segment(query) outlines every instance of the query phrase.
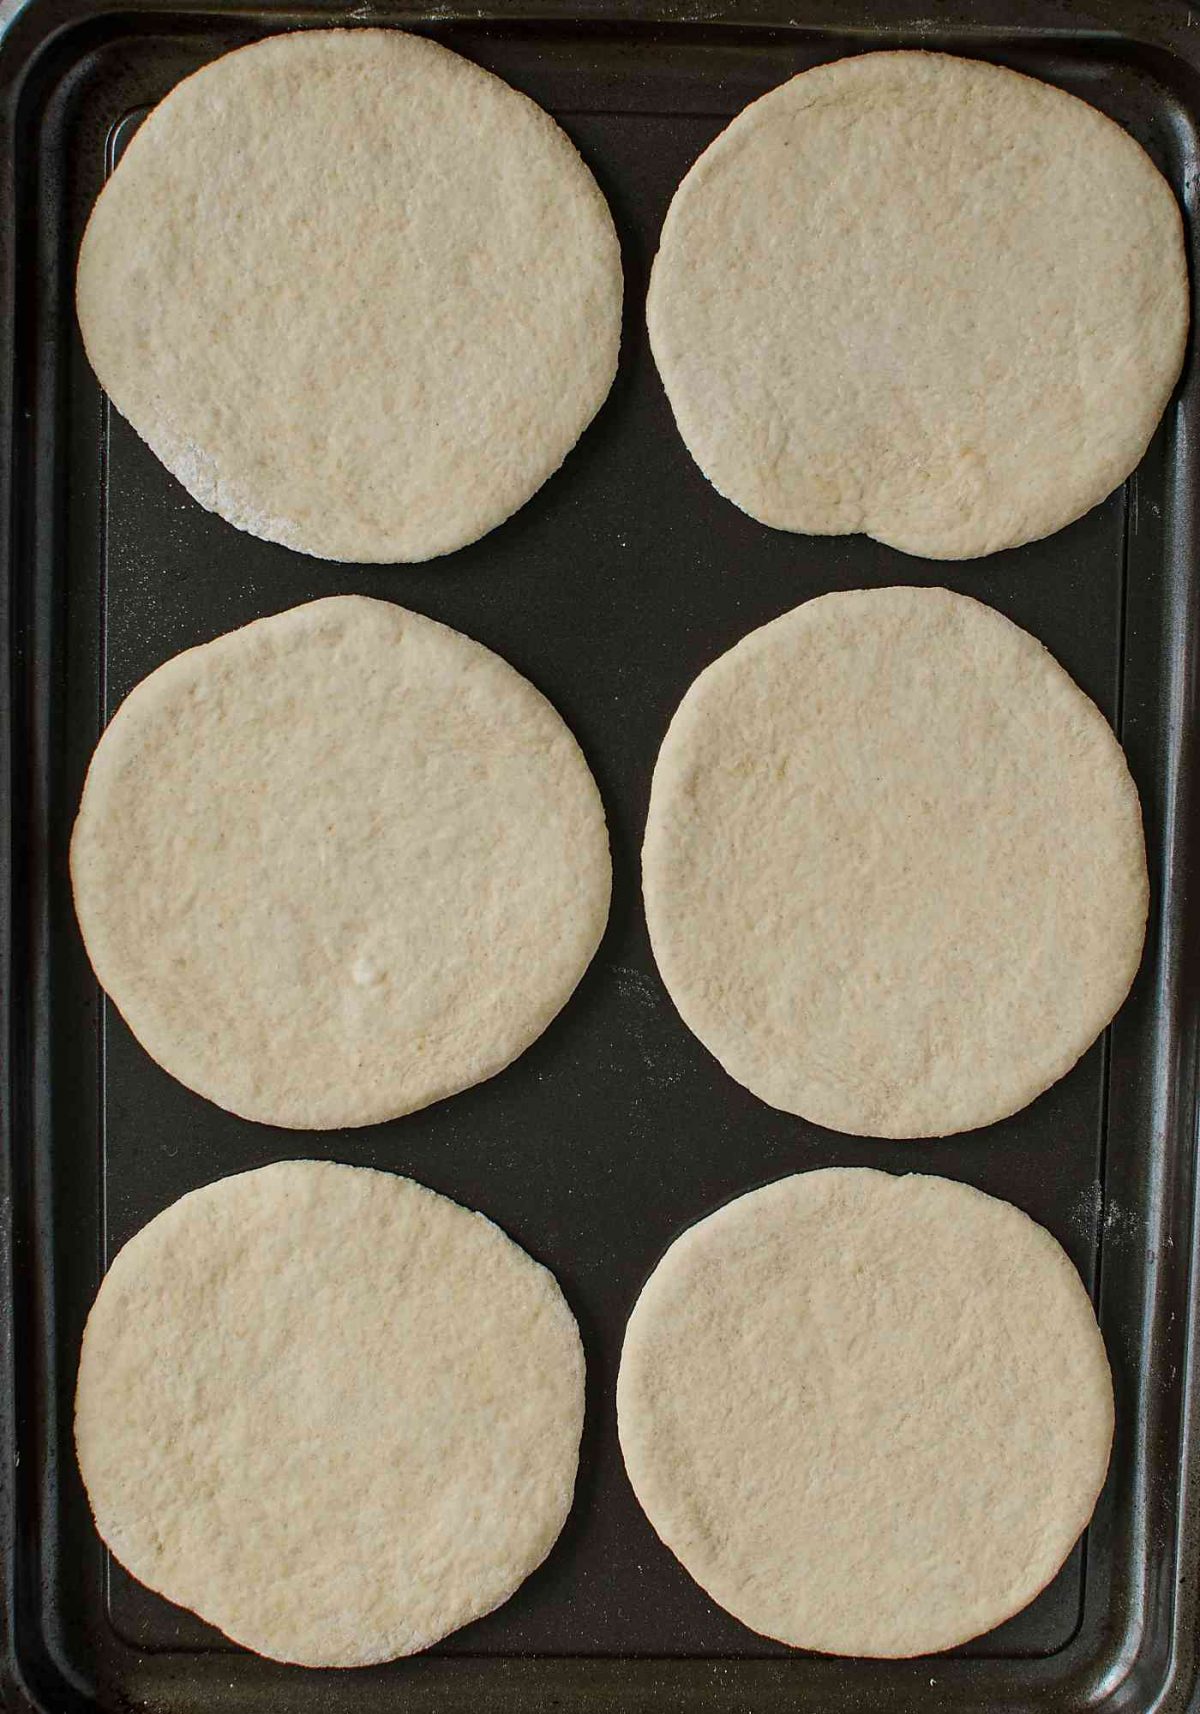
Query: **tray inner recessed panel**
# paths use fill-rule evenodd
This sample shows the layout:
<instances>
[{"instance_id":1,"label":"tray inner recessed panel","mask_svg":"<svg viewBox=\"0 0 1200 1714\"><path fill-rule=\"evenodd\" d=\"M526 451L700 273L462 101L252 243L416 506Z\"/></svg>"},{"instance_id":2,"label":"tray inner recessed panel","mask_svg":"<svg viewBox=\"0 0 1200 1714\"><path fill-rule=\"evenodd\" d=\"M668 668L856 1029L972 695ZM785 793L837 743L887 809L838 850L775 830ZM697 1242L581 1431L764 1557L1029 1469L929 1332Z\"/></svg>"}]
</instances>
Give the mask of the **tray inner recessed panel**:
<instances>
[{"instance_id":1,"label":"tray inner recessed panel","mask_svg":"<svg viewBox=\"0 0 1200 1714\"><path fill-rule=\"evenodd\" d=\"M749 630L812 595L860 585L943 583L991 603L1041 639L1119 728L1129 649L1127 539L1131 504L1160 503L1147 475L1050 540L974 563L932 565L861 538L815 539L768 531L715 495L677 437L647 346L641 314L648 269L670 195L694 158L740 107L796 70L863 42L808 34L479 28L437 32L544 103L575 139L610 199L625 249L627 309L621 368L612 396L560 473L507 525L449 559L411 568L341 567L303 558L238 532L192 503L119 416L105 409L94 455L101 495L94 558L67 590L70 634L81 641L62 696L72 741L63 780L65 821L100 724L140 678L174 653L251 619L321 595L352 591L394 599L461 629L504 655L547 694L574 728L599 780L610 817L615 868L613 920L591 972L543 1040L494 1081L406 1120L353 1133L297 1134L248 1125L190 1095L149 1061L109 1006L100 1011L95 1044L97 1124L84 1109L72 1145L94 1153L101 1199L98 1264L174 1197L214 1177L288 1155L318 1155L405 1172L490 1215L558 1275L580 1321L590 1366L589 1412L575 1513L547 1563L505 1607L441 1645L445 1655L752 1657L788 1655L716 1609L657 1541L624 1482L611 1399L625 1317L646 1274L677 1232L733 1195L793 1170L839 1163L942 1172L1014 1201L1057 1235L1095 1290L1105 1234L1123 1212L1105 1201L1106 1151L1137 1142L1108 1136L1111 1044L1099 1042L1069 1076L1022 1114L978 1134L903 1145L843 1138L767 1108L729 1080L680 1023L656 974L639 909L636 857L656 749L677 701L700 668ZM258 31L213 31L183 21L170 34L125 35L99 57L80 181L96 183L145 110L185 71ZM1178 183L1188 139L1173 102L1124 52L999 39L987 45L994 56L1062 83L1127 123ZM115 1637L147 1654L227 1652L230 1676L239 1658L221 1638L107 1565L98 1581ZM1087 1542L1027 1612L964 1652L988 1659L1046 1659L1066 1647L1081 1624L1089 1572ZM60 1550L101 1559L76 1483L61 1507ZM80 362L72 380L82 414L93 383ZM112 111L105 108L104 54L113 55ZM69 936L69 907L60 875L57 905ZM62 1418L59 1452L69 1458L69 1422ZM980 52L977 41L927 43Z\"/></svg>"}]
</instances>

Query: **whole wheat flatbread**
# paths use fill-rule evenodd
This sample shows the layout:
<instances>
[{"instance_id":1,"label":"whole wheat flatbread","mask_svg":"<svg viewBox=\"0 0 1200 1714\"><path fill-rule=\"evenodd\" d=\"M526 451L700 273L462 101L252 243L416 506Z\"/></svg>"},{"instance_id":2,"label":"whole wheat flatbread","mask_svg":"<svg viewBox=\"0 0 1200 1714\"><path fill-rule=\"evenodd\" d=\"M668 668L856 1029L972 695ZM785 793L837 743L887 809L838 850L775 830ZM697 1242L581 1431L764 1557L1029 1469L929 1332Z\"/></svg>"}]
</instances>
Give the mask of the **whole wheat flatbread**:
<instances>
[{"instance_id":1,"label":"whole wheat flatbread","mask_svg":"<svg viewBox=\"0 0 1200 1714\"><path fill-rule=\"evenodd\" d=\"M84 1330L74 1429L79 1462L99 1532L117 1559L141 1581L263 1655L308 1665L354 1666L412 1653L502 1603L549 1553L571 1505L584 1407L584 1362L577 1326L553 1278L490 1222L406 1178L329 1163L290 1160L210 1184L172 1204L122 1247L105 1278Z\"/></svg>"},{"instance_id":2,"label":"whole wheat flatbread","mask_svg":"<svg viewBox=\"0 0 1200 1714\"><path fill-rule=\"evenodd\" d=\"M887 1137L938 1136L987 1124L1019 1109L1069 1070L1123 1002L1141 957L1149 892L1138 795L1119 744L1099 710L1034 638L985 605L943 589L898 588L832 594L809 602L748 636L699 675L676 711L656 764L643 855L645 908L656 961L681 1017L736 1079L771 1104L842 1132Z\"/></svg>"},{"instance_id":3,"label":"whole wheat flatbread","mask_svg":"<svg viewBox=\"0 0 1200 1714\"><path fill-rule=\"evenodd\" d=\"M421 561L471 542L518 509L560 464L606 396L616 368L622 292L619 246L603 196L568 138L540 107L487 72L435 43L394 29L286 33L223 56L176 86L141 125L96 204L79 255L76 304L88 357L113 403L199 503L251 533L327 559L358 561Z\"/></svg>"},{"instance_id":4,"label":"whole wheat flatbread","mask_svg":"<svg viewBox=\"0 0 1200 1714\"><path fill-rule=\"evenodd\" d=\"M667 1251L640 1296L627 1327L617 1388L618 1429L630 1481L656 1532L712 1598L754 1630L798 1647L838 1654L901 1657L950 1648L997 1625L1029 1602L1058 1570L1090 1517L1106 1473L1113 1428L1112 1388L1103 1343L1082 1281L1053 1237L1012 1206L945 1179L834 1168L797 1175L741 1197L685 1232Z\"/></svg>"},{"instance_id":5,"label":"whole wheat flatbread","mask_svg":"<svg viewBox=\"0 0 1200 1714\"><path fill-rule=\"evenodd\" d=\"M1140 460L1178 377L1188 332L1188 282L1181 219L1171 190L1134 138L1089 105L1054 87L990 64L923 52L883 52L845 59L802 73L745 109L692 166L671 203L653 270L647 311L653 350L684 441L714 487L754 517L777 528L814 533L864 532L911 553L940 559L973 557L1049 534L1085 512L1118 486Z\"/></svg>"},{"instance_id":6,"label":"whole wheat flatbread","mask_svg":"<svg viewBox=\"0 0 1200 1714\"><path fill-rule=\"evenodd\" d=\"M548 701L500 658L461 634L385 601L334 596L264 619L169 660L132 691L101 738L89 770L71 843L71 874L79 923L96 975L146 1050L179 1081L243 1117L301 1129L366 1124L408 1112L495 1074L526 1048L566 1002L596 949L607 917L611 876L603 806L579 747Z\"/></svg>"}]
</instances>

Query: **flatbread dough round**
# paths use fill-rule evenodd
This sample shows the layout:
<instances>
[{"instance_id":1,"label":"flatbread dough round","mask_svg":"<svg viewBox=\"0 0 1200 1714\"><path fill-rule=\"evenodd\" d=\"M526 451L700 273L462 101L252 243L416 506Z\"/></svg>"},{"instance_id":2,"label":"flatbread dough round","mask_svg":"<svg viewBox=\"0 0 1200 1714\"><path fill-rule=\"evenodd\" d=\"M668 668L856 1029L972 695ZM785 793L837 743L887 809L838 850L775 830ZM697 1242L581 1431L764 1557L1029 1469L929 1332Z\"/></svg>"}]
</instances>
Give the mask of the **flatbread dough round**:
<instances>
[{"instance_id":1,"label":"flatbread dough round","mask_svg":"<svg viewBox=\"0 0 1200 1714\"><path fill-rule=\"evenodd\" d=\"M415 1652L503 1603L549 1553L571 1506L584 1408L584 1359L576 1324L553 1277L486 1219L403 1177L323 1162L287 1161L213 1183L174 1202L122 1248L102 1284L84 1331L76 1398L75 1445L98 1530L115 1557L139 1580L263 1655L311 1666L359 1666Z\"/></svg>"},{"instance_id":2,"label":"flatbread dough round","mask_svg":"<svg viewBox=\"0 0 1200 1714\"><path fill-rule=\"evenodd\" d=\"M1123 1002L1141 958L1149 888L1138 795L1120 747L1103 716L1038 642L992 609L948 590L899 587L818 597L749 635L699 675L676 712L656 763L643 856L645 906L656 961L682 1018L732 1076L768 1103L841 1132L886 1137L936 1136L986 1125L1023 1107L1074 1065Z\"/></svg>"},{"instance_id":3,"label":"flatbread dough round","mask_svg":"<svg viewBox=\"0 0 1200 1714\"><path fill-rule=\"evenodd\" d=\"M500 658L463 635L390 603L350 596L321 600L260 621L173 658L134 688L101 738L89 770L70 850L78 919L96 976L150 1056L188 1087L245 1118L301 1129L361 1125L404 1114L494 1075L535 1040L569 997L597 947L607 917L611 874L603 805L577 744L547 700Z\"/></svg>"},{"instance_id":4,"label":"flatbread dough round","mask_svg":"<svg viewBox=\"0 0 1200 1714\"><path fill-rule=\"evenodd\" d=\"M516 511L558 467L604 400L616 370L622 295L620 249L604 198L570 141L544 110L497 78L431 41L395 30L357 29L282 34L224 56L177 85L143 123L95 205L79 255L76 304L88 358L112 401L195 500L250 533L326 559L382 562L426 560L472 542Z\"/></svg>"},{"instance_id":5,"label":"flatbread dough round","mask_svg":"<svg viewBox=\"0 0 1200 1714\"><path fill-rule=\"evenodd\" d=\"M618 1431L631 1484L657 1534L713 1599L754 1630L797 1647L835 1654L900 1658L949 1648L990 1629L1026 1605L1056 1574L1089 1519L1105 1477L1113 1431L1113 1397L1103 1342L1083 1283L1055 1239L1015 1207L943 1178L832 1168L793 1176L743 1196L695 1225L672 1245L648 1281L628 1323L617 1386Z\"/></svg>"},{"instance_id":6,"label":"flatbread dough round","mask_svg":"<svg viewBox=\"0 0 1200 1714\"><path fill-rule=\"evenodd\" d=\"M1181 219L1172 191L1137 142L1094 108L1056 88L991 64L922 52L879 52L840 60L801 74L746 108L696 161L671 202L652 276L647 312L652 346L684 442L717 491L766 525L817 534L866 533L907 552L937 559L974 557L1050 534L1087 511L1119 485L1140 460L1179 375L1188 330L1188 280Z\"/></svg>"}]
</instances>

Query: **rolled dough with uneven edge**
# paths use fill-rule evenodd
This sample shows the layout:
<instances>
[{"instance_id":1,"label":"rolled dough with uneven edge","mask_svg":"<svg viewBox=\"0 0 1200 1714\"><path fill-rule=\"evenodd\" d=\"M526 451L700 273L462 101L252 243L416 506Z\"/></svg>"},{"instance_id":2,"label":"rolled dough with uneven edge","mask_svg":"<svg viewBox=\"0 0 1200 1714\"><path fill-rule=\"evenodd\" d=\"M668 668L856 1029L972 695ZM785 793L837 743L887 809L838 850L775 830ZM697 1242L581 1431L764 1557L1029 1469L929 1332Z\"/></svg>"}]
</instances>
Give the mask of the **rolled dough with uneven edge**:
<instances>
[{"instance_id":1,"label":"rolled dough with uneven edge","mask_svg":"<svg viewBox=\"0 0 1200 1714\"><path fill-rule=\"evenodd\" d=\"M947 1649L989 1630L1025 1606L1054 1577L1090 1518L1105 1477L1113 1431L1113 1391L1102 1339L1080 1278L1054 1237L1013 1206L942 1178L831 1168L792 1176L740 1197L686 1231L667 1251L637 1301L626 1331L617 1388L618 1433L631 1484L656 1533L712 1598L753 1630L794 1646L831 1654L904 1657Z\"/></svg>"},{"instance_id":2,"label":"rolled dough with uneven edge","mask_svg":"<svg viewBox=\"0 0 1200 1714\"><path fill-rule=\"evenodd\" d=\"M746 108L696 161L671 201L647 300L651 344L684 442L716 490L760 522L813 535L863 532L908 553L936 559L979 556L1056 532L1117 488L1140 460L1176 383L1186 347L1190 302L1181 218L1171 189L1135 140L1091 106L1057 88L997 66L924 52L882 52L840 60L800 74Z\"/></svg>"},{"instance_id":3,"label":"rolled dough with uneven edge","mask_svg":"<svg viewBox=\"0 0 1200 1714\"><path fill-rule=\"evenodd\" d=\"M102 736L89 769L71 845L71 874L79 923L95 973L145 1050L180 1082L242 1117L297 1129L365 1125L417 1109L496 1074L538 1037L571 994L596 949L607 919L611 874L603 805L577 743L550 704L506 662L466 636L393 604L349 595L317 601L249 625L171 659L133 689Z\"/></svg>"},{"instance_id":4,"label":"rolled dough with uneven edge","mask_svg":"<svg viewBox=\"0 0 1200 1714\"><path fill-rule=\"evenodd\" d=\"M431 41L389 28L285 33L223 56L178 84L141 125L93 209L79 255L76 304L88 358L115 406L197 501L249 533L328 560L422 561L471 543L520 508L559 466L603 402L616 372L622 293L620 250L605 200L570 140L541 108L488 72Z\"/></svg>"},{"instance_id":5,"label":"rolled dough with uneven edge","mask_svg":"<svg viewBox=\"0 0 1200 1714\"><path fill-rule=\"evenodd\" d=\"M685 1022L733 1077L769 1104L843 1133L884 1137L934 1137L986 1125L1022 1108L1072 1067L1123 1003L1141 958L1149 894L1138 794L1119 744L1100 712L1037 641L988 606L947 590L898 587L824 595L753 632L699 675L674 715L655 768L643 854L644 895L651 941L662 978Z\"/></svg>"},{"instance_id":6,"label":"rolled dough with uneven edge","mask_svg":"<svg viewBox=\"0 0 1200 1714\"><path fill-rule=\"evenodd\" d=\"M264 1656L311 1666L355 1667L415 1652L503 1603L548 1554L570 1510L584 1410L584 1358L576 1324L553 1277L489 1221L410 1180L371 1170L313 1161L287 1161L212 1183L170 1205L122 1248L102 1284L84 1332L76 1396L75 1445L98 1530L115 1557L140 1581Z\"/></svg>"}]
</instances>

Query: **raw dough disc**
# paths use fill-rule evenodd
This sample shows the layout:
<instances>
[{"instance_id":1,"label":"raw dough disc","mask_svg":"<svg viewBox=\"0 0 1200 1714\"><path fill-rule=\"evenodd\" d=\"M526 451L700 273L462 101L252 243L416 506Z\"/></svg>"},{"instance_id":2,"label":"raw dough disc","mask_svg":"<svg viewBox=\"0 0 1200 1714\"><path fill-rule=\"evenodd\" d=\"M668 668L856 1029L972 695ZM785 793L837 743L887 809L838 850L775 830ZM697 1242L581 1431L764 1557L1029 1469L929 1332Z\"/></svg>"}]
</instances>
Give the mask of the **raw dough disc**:
<instances>
[{"instance_id":1,"label":"raw dough disc","mask_svg":"<svg viewBox=\"0 0 1200 1714\"><path fill-rule=\"evenodd\" d=\"M366 1124L408 1112L492 1076L534 1041L569 997L595 950L607 919L611 874L603 806L577 743L546 699L499 657L459 633L390 603L352 596L327 598L260 621L169 660L133 690L103 735L91 763L71 844L71 872L79 921L96 976L150 1055L185 1085L243 1117L302 1129Z\"/></svg>"},{"instance_id":2,"label":"raw dough disc","mask_svg":"<svg viewBox=\"0 0 1200 1714\"><path fill-rule=\"evenodd\" d=\"M616 369L622 292L619 246L604 198L570 141L543 109L489 73L432 42L397 30L358 29L282 34L224 56L180 83L142 124L96 204L80 250L76 304L88 357L113 403L199 503L253 534L327 559L388 562L429 559L475 540L523 505L560 464L606 397Z\"/></svg>"},{"instance_id":3,"label":"raw dough disc","mask_svg":"<svg viewBox=\"0 0 1200 1714\"><path fill-rule=\"evenodd\" d=\"M1188 282L1181 219L1172 192L1139 144L1094 108L1054 87L990 64L919 52L883 52L841 60L801 74L746 108L700 157L678 188L665 222L647 304L651 342L683 440L714 487L753 517L778 528L822 534L863 533L929 558L969 558L1050 534L1085 512L1119 485L1140 460L1180 372L1188 328Z\"/></svg>"},{"instance_id":4,"label":"raw dough disc","mask_svg":"<svg viewBox=\"0 0 1200 1714\"><path fill-rule=\"evenodd\" d=\"M1026 1605L1055 1575L1090 1517L1107 1469L1113 1424L1112 1388L1104 1348L1087 1294L1069 1259L1050 1234L1010 1205L943 1178L830 1168L801 1174L744 1195L689 1230L669 1248L636 1303L625 1337L617 1389L619 1437L631 1483L655 1531L712 1598L754 1630L787 1643L827 1653L899 1658L949 1648L990 1629Z\"/></svg>"},{"instance_id":5,"label":"raw dough disc","mask_svg":"<svg viewBox=\"0 0 1200 1714\"><path fill-rule=\"evenodd\" d=\"M1035 639L987 606L944 589L898 588L832 594L809 602L751 634L699 675L676 712L656 764L643 857L645 903L655 957L682 1018L733 1077L770 1104L845 1133L889 1137L939 1136L984 1125L1020 1109L1074 1065L1122 1003L1141 958L1149 889L1138 797L1121 749L1103 716Z\"/></svg>"},{"instance_id":6,"label":"raw dough disc","mask_svg":"<svg viewBox=\"0 0 1200 1714\"><path fill-rule=\"evenodd\" d=\"M584 1408L584 1359L576 1325L554 1278L489 1221L408 1179L370 1170L310 1161L287 1161L210 1184L173 1203L123 1247L105 1278L85 1328L76 1394L75 1445L98 1530L117 1559L139 1580L261 1654L306 1665L354 1666L413 1653L504 1602L550 1551L571 1506Z\"/></svg>"}]
</instances>

